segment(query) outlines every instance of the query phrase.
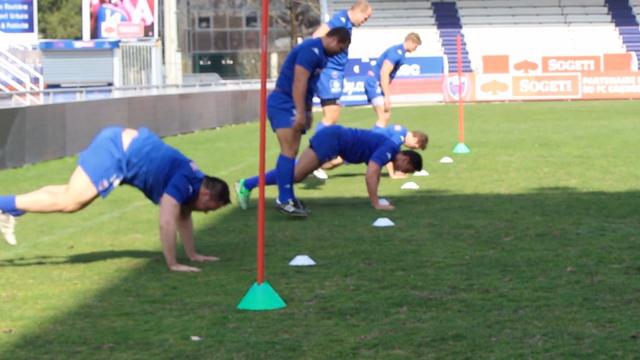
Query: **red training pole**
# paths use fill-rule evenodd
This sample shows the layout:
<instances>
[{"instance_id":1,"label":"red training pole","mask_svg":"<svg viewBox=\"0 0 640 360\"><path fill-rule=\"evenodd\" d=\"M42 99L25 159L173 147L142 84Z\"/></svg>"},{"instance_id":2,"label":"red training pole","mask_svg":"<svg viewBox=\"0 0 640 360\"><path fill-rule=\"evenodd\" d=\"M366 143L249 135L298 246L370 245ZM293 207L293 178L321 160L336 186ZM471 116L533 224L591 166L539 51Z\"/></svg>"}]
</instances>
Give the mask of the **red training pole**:
<instances>
[{"instance_id":1,"label":"red training pole","mask_svg":"<svg viewBox=\"0 0 640 360\"><path fill-rule=\"evenodd\" d=\"M458 106L459 128L459 142L464 144L464 106L462 78L462 48L461 37L460 33L457 37L457 59L458 91Z\"/></svg>"},{"instance_id":2,"label":"red training pole","mask_svg":"<svg viewBox=\"0 0 640 360\"><path fill-rule=\"evenodd\" d=\"M265 158L266 146L266 98L267 88L266 90L267 70L268 29L269 17L269 0L262 0L261 44L261 72L260 95L260 119L259 142L259 192L257 226L257 281L258 285L262 284L264 280L264 268L265 264L264 257L265 235L265 167L266 160Z\"/></svg>"}]
</instances>

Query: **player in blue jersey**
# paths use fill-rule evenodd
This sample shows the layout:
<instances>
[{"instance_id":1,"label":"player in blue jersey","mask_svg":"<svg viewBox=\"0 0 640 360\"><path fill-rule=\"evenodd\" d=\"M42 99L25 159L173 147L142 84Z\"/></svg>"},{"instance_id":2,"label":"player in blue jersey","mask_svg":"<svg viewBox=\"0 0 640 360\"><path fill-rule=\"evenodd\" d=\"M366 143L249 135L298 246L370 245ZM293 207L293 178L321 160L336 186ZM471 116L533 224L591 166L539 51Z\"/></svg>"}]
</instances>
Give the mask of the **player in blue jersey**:
<instances>
[{"instance_id":1,"label":"player in blue jersey","mask_svg":"<svg viewBox=\"0 0 640 360\"><path fill-rule=\"evenodd\" d=\"M276 164L279 195L277 201L277 206L281 212L288 214L304 213L304 208L295 198L293 190L293 182L295 162L302 134L311 126L312 118L311 109L313 89L310 85L313 79L326 65L328 58L343 51L350 45L350 32L342 26L333 29L321 38L309 39L294 48L285 60L278 77L274 91L269 96L267 100L267 113L271 126L277 137L280 145L280 154ZM236 184L236 190L241 191L240 184Z\"/></svg>"},{"instance_id":2,"label":"player in blue jersey","mask_svg":"<svg viewBox=\"0 0 640 360\"><path fill-rule=\"evenodd\" d=\"M406 54L415 51L422 42L418 34L412 32L407 35L403 43L389 48L379 57L373 70L369 72L365 84L365 90L368 101L372 105L377 117L376 125L380 127L386 127L391 114L390 89L390 83L394 78L398 70L404 63Z\"/></svg>"},{"instance_id":3,"label":"player in blue jersey","mask_svg":"<svg viewBox=\"0 0 640 360\"><path fill-rule=\"evenodd\" d=\"M410 150L400 151L400 146L386 136L369 130L349 128L336 125L320 129L310 140L310 146L301 155L295 167L295 182L300 182L321 165L339 156L351 164L366 163L367 167L365 179L370 200L373 207L380 210L394 210L393 206L389 204L380 204L377 193L381 170L387 163L392 162L395 168L404 173L411 173L422 170L422 158L417 152ZM248 192L238 193L238 204L245 210L248 206L251 188L247 188ZM275 170L271 170L266 175L266 185L275 185L277 180ZM294 214L298 216L308 216L308 211L303 214Z\"/></svg>"},{"instance_id":4,"label":"player in blue jersey","mask_svg":"<svg viewBox=\"0 0 640 360\"><path fill-rule=\"evenodd\" d=\"M316 94L320 100L323 112L323 116L322 121L317 124L316 131L325 126L329 126L337 123L340 113L340 107L339 100L342 94L345 67L346 67L348 59L348 51L346 48L344 51L330 58L326 66L322 71L315 84ZM372 14L372 8L367 0L357 0L349 10L344 10L335 12L329 21L323 24L314 32L313 37L322 37L332 29L338 27L345 27L351 34L353 27L358 27L364 24Z\"/></svg>"},{"instance_id":5,"label":"player in blue jersey","mask_svg":"<svg viewBox=\"0 0 640 360\"><path fill-rule=\"evenodd\" d=\"M230 203L228 186L223 180L203 174L194 163L177 150L167 145L156 135L146 128L136 130L119 127L109 127L102 130L94 139L87 149L80 153L77 166L67 185L51 185L32 192L20 195L0 196L0 230L9 244L15 245L16 241L14 233L15 218L28 212L39 213L51 213L55 212L72 213L85 208L99 196L105 197L120 184L128 184L141 190L145 196L160 208L160 238L166 263L171 271L201 271L197 268L178 263L176 259L176 235L180 236L186 253L190 260L198 262L218 260L214 257L198 254L195 249L193 234L192 211L206 212L215 210Z\"/></svg>"},{"instance_id":6,"label":"player in blue jersey","mask_svg":"<svg viewBox=\"0 0 640 360\"><path fill-rule=\"evenodd\" d=\"M416 149L425 150L428 144L428 135L420 131L409 131L405 126L394 124L383 127L374 126L371 131L385 136L396 144L400 149L403 145L410 149ZM407 174L396 170L393 161L385 164L390 178L395 179L402 179L407 177ZM340 157L338 157L322 164L322 168L326 170L333 169L343 164L344 160ZM314 171L314 175L316 175L316 171Z\"/></svg>"},{"instance_id":7,"label":"player in blue jersey","mask_svg":"<svg viewBox=\"0 0 640 360\"><path fill-rule=\"evenodd\" d=\"M425 150L428 144L428 135L420 131L410 131L404 126L396 124L392 124L385 127L374 126L371 131L382 134L386 136L400 147L403 145L410 149L416 149ZM393 179L399 179L406 178L408 175L400 171L396 171L392 162L389 162L386 166L389 177Z\"/></svg>"},{"instance_id":8,"label":"player in blue jersey","mask_svg":"<svg viewBox=\"0 0 640 360\"><path fill-rule=\"evenodd\" d=\"M321 121L316 124L316 132L324 127L333 125L337 123L340 115L341 107L339 100L343 93L344 73L348 60L348 49L341 53L330 58L326 66L317 78L314 85L316 94L320 100L323 115ZM313 37L318 37L323 36L332 29L338 27L345 27L351 34L353 27L359 27L365 23L372 14L372 8L368 0L356 0L352 5L349 10L336 11L328 22L324 23L314 32ZM314 172L315 176L325 179L328 177L321 167Z\"/></svg>"}]
</instances>

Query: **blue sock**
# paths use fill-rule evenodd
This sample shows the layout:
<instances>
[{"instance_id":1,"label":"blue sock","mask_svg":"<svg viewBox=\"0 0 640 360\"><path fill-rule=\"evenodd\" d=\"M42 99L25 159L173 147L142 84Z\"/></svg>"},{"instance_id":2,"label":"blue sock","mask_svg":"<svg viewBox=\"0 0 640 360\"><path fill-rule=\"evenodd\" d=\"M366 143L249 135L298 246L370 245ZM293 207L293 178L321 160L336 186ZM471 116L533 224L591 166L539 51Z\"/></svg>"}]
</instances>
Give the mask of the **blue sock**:
<instances>
[{"instance_id":1,"label":"blue sock","mask_svg":"<svg viewBox=\"0 0 640 360\"><path fill-rule=\"evenodd\" d=\"M273 185L277 185L277 173L276 169L272 169L265 174L265 186ZM243 184L246 189L250 191L259 186L259 177L254 175L254 177L248 178L244 180Z\"/></svg>"},{"instance_id":2,"label":"blue sock","mask_svg":"<svg viewBox=\"0 0 640 360\"><path fill-rule=\"evenodd\" d=\"M290 158L280 154L276 163L277 179L279 194L278 198L281 204L284 204L294 199L293 186L293 177L295 166L295 158Z\"/></svg>"},{"instance_id":3,"label":"blue sock","mask_svg":"<svg viewBox=\"0 0 640 360\"><path fill-rule=\"evenodd\" d=\"M0 211L10 214L14 216L20 216L24 214L24 212L16 208L16 196L12 195L7 195L9 196L0 196Z\"/></svg>"}]
</instances>

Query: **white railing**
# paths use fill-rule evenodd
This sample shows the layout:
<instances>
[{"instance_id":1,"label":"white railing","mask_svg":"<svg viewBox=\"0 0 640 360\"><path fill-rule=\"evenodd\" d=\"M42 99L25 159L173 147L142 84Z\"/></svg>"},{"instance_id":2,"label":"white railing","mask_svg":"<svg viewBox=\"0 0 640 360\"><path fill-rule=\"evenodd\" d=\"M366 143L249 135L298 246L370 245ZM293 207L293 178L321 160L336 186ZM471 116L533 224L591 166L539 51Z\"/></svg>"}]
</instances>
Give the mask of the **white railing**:
<instances>
[{"instance_id":1,"label":"white railing","mask_svg":"<svg viewBox=\"0 0 640 360\"><path fill-rule=\"evenodd\" d=\"M19 48L17 46L9 45L6 36L0 32L0 43L6 44L4 48L0 48L0 91L10 93L21 93L21 95L15 96L13 101L18 101L24 105L38 104L42 103L42 97L40 93L44 87L43 75L38 72L10 52L11 47Z\"/></svg>"},{"instance_id":2,"label":"white railing","mask_svg":"<svg viewBox=\"0 0 640 360\"><path fill-rule=\"evenodd\" d=\"M191 93L209 91L226 91L259 89L260 85L260 80L222 80L214 83L203 83L171 85L143 86L108 87L83 87L73 88L51 89L36 91L15 91L4 94L0 93L0 108L19 107L33 105L35 104L26 104L20 99L28 95L37 97L41 99L40 104L49 104L71 102L99 100L128 97L143 96L161 95L181 93ZM273 89L275 82L270 80L267 84L268 89Z\"/></svg>"}]
</instances>

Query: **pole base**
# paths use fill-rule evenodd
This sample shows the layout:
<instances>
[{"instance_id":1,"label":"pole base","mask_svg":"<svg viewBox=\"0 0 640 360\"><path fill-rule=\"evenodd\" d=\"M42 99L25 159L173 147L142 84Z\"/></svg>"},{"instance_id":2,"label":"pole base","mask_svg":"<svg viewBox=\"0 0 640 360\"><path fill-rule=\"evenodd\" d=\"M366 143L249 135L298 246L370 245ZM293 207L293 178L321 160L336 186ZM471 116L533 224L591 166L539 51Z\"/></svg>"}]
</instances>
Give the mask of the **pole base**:
<instances>
[{"instance_id":1,"label":"pole base","mask_svg":"<svg viewBox=\"0 0 640 360\"><path fill-rule=\"evenodd\" d=\"M275 310L285 308L287 305L269 283L265 281L262 284L254 283L250 288L237 306L237 310L247 310L256 311Z\"/></svg>"},{"instance_id":2,"label":"pole base","mask_svg":"<svg viewBox=\"0 0 640 360\"><path fill-rule=\"evenodd\" d=\"M456 145L453 150L453 153L458 154L466 154L471 152L470 148L465 145L465 144L461 142Z\"/></svg>"}]
</instances>

